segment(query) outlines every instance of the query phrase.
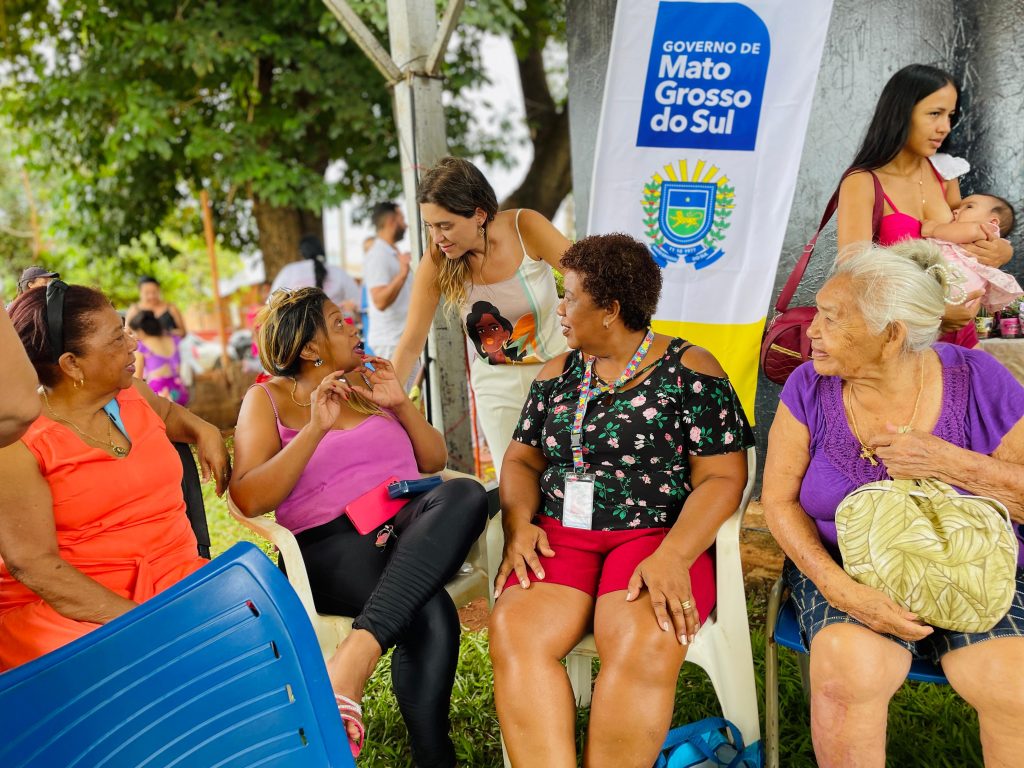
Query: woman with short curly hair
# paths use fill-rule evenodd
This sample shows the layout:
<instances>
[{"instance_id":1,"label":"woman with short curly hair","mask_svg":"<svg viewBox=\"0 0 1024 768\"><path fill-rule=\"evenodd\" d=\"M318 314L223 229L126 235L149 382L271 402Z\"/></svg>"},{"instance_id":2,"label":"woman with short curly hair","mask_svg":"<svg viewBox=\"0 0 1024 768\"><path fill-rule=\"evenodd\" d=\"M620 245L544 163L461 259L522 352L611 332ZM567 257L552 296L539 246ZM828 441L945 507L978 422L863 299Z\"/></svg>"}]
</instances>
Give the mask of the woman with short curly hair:
<instances>
[{"instance_id":1,"label":"woman with short curly hair","mask_svg":"<svg viewBox=\"0 0 1024 768\"><path fill-rule=\"evenodd\" d=\"M515 766L575 767L575 701L562 659L592 626L602 662L594 693L585 761L586 766L651 766L670 725L676 678L687 648L716 602L713 569L708 551L720 526L738 505L746 479L745 449L753 439L730 382L711 354L681 339L654 333L649 327L661 290L661 273L645 245L623 234L588 237L570 247L562 259L566 293L557 310L570 352L548 361L533 385L506 458L500 489L506 545L495 586L499 592L489 629L497 709L511 760Z\"/></svg>"}]
</instances>

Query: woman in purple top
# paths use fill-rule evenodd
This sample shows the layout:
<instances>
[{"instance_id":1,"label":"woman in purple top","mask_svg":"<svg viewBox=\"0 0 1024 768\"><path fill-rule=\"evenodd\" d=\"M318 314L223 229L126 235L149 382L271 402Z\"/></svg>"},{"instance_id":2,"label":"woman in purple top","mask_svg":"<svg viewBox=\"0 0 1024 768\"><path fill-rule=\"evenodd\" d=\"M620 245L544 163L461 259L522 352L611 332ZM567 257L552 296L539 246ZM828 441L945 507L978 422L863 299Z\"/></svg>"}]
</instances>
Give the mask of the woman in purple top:
<instances>
[{"instance_id":1,"label":"woman in purple top","mask_svg":"<svg viewBox=\"0 0 1024 768\"><path fill-rule=\"evenodd\" d=\"M229 492L242 513L252 517L276 509L278 522L296 533L318 611L354 616L353 630L328 661L328 671L354 753L362 747L363 731L360 702L366 682L383 652L395 646L391 664L393 687L408 730L415 764L424 768L452 768L456 755L449 734L449 708L458 654L460 627L457 612L443 586L457 571L486 521L486 498L481 484L469 479L451 480L409 502L390 520L362 536L343 512L349 504L394 477L405 480L442 469L447 459L444 439L409 401L387 361L362 355L355 329L319 288L275 292L258 319L261 363L276 376L246 393L235 434L235 468Z\"/></svg>"},{"instance_id":2,"label":"woman in purple top","mask_svg":"<svg viewBox=\"0 0 1024 768\"><path fill-rule=\"evenodd\" d=\"M820 766L884 766L887 707L915 657L940 661L950 684L978 711L986 766L1015 766L1024 752L1024 731L1018 724L1024 705L1024 572L1018 563L1016 596L1009 612L989 633L965 634L929 627L877 590L856 582L843 571L836 541L835 510L842 497L865 483L890 478L937 478L972 494L994 497L1007 506L1020 534L1024 503L1024 388L988 353L935 342L949 293L948 278L938 247L916 239L887 248L873 248L843 260L817 295L818 314L809 330L813 358L788 379L770 434L762 495L767 522L789 559L784 571L810 651L812 737Z\"/></svg>"}]
</instances>

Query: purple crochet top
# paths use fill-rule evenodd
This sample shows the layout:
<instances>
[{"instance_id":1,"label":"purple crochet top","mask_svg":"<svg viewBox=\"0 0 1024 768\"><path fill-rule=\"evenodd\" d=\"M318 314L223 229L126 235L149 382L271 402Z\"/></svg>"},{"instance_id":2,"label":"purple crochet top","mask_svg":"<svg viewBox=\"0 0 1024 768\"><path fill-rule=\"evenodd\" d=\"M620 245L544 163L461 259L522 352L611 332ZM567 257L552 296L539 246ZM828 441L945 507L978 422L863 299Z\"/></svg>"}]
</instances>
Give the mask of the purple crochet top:
<instances>
[{"instance_id":1,"label":"purple crochet top","mask_svg":"<svg viewBox=\"0 0 1024 768\"><path fill-rule=\"evenodd\" d=\"M810 432L810 462L801 484L800 503L806 513L814 519L821 540L836 560L840 561L834 518L837 506L846 495L863 484L890 478L883 463L873 466L859 456L860 446L848 424L842 398L840 377L818 375L809 361L796 369L787 381L781 393L781 400L791 412ZM1024 415L1024 389L1001 363L984 351L937 343L934 347L943 366L943 399L941 412L932 434L955 445L988 455L996 449L1005 435ZM1018 565L1024 565L1023 546L1018 553ZM1023 543L1022 526L1017 525L1017 536Z\"/></svg>"}]
</instances>

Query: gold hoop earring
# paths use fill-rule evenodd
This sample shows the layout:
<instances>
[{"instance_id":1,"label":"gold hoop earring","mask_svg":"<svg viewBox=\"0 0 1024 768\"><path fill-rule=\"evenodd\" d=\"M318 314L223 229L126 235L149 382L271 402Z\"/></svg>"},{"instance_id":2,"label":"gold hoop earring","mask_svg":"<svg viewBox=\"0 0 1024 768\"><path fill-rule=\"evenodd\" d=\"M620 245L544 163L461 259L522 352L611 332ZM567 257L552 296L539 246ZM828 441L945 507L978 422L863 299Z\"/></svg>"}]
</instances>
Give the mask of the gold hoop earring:
<instances>
[{"instance_id":1,"label":"gold hoop earring","mask_svg":"<svg viewBox=\"0 0 1024 768\"><path fill-rule=\"evenodd\" d=\"M73 380L73 388L77 390L85 386L85 381L84 377L79 380Z\"/></svg>"}]
</instances>

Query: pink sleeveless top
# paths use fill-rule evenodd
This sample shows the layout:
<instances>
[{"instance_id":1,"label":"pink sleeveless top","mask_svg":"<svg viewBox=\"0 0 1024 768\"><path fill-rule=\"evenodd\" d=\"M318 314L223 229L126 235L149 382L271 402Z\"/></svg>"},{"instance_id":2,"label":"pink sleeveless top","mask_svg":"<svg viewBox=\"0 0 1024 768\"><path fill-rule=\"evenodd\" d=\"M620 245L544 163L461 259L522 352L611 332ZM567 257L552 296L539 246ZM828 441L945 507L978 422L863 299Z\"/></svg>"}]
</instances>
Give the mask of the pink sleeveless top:
<instances>
[{"instance_id":1,"label":"pink sleeveless top","mask_svg":"<svg viewBox=\"0 0 1024 768\"><path fill-rule=\"evenodd\" d=\"M402 479L415 479L420 477L411 441L406 431L393 415L371 415L352 429L332 429L321 440L291 492L276 510L276 521L294 533L324 524L340 516L348 504L392 476ZM271 392L265 384L258 384L266 393L272 404L283 448L297 435L298 431L282 424Z\"/></svg>"},{"instance_id":2,"label":"pink sleeveless top","mask_svg":"<svg viewBox=\"0 0 1024 768\"><path fill-rule=\"evenodd\" d=\"M884 200L894 212L883 216L880 222L876 241L879 245L888 246L906 239L921 239L922 222L906 213L900 212L882 188ZM954 332L943 334L939 337L939 341L950 343L961 347L972 348L977 346L978 340L975 326L973 322ZM932 170L944 194L946 190L945 182L935 167L929 161L929 166Z\"/></svg>"}]
</instances>

